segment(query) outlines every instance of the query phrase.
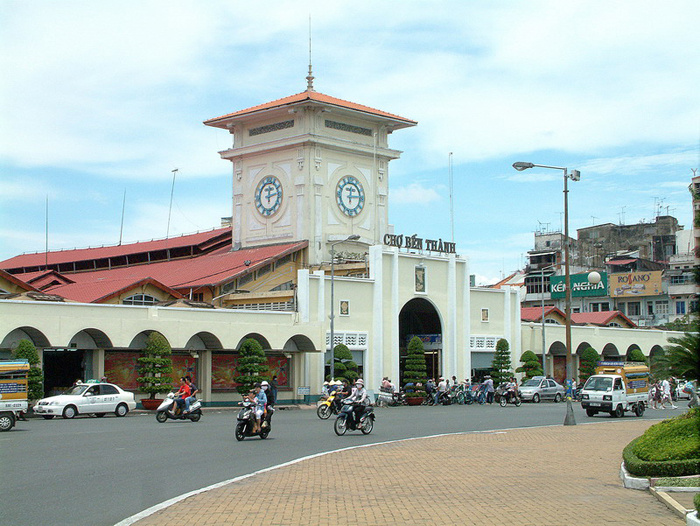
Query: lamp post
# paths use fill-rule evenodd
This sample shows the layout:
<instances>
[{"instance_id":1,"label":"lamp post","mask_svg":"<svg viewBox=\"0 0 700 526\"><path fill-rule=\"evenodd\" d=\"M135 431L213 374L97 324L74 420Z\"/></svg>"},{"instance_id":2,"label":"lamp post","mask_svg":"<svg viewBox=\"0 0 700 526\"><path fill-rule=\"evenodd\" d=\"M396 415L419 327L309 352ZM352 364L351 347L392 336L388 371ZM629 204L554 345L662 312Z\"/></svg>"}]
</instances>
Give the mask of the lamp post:
<instances>
[{"instance_id":1,"label":"lamp post","mask_svg":"<svg viewBox=\"0 0 700 526\"><path fill-rule=\"evenodd\" d=\"M334 247L339 244L349 241L355 241L359 239L360 235L350 235L345 239L332 243L330 247L331 263L331 295L330 318L330 348L331 352L330 363L330 375L332 381L334 377L334 299L334 270L335 252Z\"/></svg>"},{"instance_id":2,"label":"lamp post","mask_svg":"<svg viewBox=\"0 0 700 526\"><path fill-rule=\"evenodd\" d=\"M565 269L565 315L566 361L566 381L573 377L571 338L571 296L569 244L568 213L568 179L575 181L580 181L580 172L573 169L570 175L566 167L549 166L523 162L517 162L512 165L514 169L521 171L536 167L563 171L564 179L564 247ZM567 412L564 425L576 425L570 397L567 397Z\"/></svg>"}]
</instances>

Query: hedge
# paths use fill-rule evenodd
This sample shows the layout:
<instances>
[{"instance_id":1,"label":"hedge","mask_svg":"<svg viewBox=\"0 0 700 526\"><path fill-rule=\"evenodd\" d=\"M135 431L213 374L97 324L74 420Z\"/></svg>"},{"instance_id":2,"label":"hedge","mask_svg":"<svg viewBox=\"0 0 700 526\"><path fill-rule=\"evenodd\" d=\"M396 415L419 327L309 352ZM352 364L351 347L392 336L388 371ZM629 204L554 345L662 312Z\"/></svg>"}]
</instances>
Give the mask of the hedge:
<instances>
[{"instance_id":1,"label":"hedge","mask_svg":"<svg viewBox=\"0 0 700 526\"><path fill-rule=\"evenodd\" d=\"M665 461L647 461L639 459L634 452L634 448L637 443L642 437L638 437L628 444L623 451L623 458L627 471L632 475L642 477L671 477L692 475L700 472L700 459L677 460Z\"/></svg>"},{"instance_id":2,"label":"hedge","mask_svg":"<svg viewBox=\"0 0 700 526\"><path fill-rule=\"evenodd\" d=\"M700 514L700 493L697 493L694 497L694 504L696 509Z\"/></svg>"}]
</instances>

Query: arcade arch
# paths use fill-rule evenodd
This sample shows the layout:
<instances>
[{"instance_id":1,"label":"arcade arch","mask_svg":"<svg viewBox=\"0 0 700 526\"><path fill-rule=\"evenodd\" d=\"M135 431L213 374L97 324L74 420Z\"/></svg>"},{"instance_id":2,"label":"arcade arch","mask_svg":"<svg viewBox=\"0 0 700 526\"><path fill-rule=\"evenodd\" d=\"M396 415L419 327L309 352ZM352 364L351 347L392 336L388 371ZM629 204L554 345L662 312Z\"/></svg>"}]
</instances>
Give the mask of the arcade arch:
<instances>
[{"instance_id":1,"label":"arcade arch","mask_svg":"<svg viewBox=\"0 0 700 526\"><path fill-rule=\"evenodd\" d=\"M251 338L255 340L260 344L263 349L267 351L271 348L269 341L263 336L257 333L250 333L241 338L241 339L236 347L236 350L240 350L242 343L247 339Z\"/></svg>"},{"instance_id":2,"label":"arcade arch","mask_svg":"<svg viewBox=\"0 0 700 526\"><path fill-rule=\"evenodd\" d=\"M404 305L399 314L399 327L400 383L403 383L403 372L405 364L407 344L411 337L418 336L423 340L425 353L427 372L428 377L437 378L442 374L443 363L442 342L442 328L441 317L437 309L432 302L423 298L413 298Z\"/></svg>"},{"instance_id":3,"label":"arcade arch","mask_svg":"<svg viewBox=\"0 0 700 526\"><path fill-rule=\"evenodd\" d=\"M611 343L607 343L603 348L601 355L603 359L612 359L619 360L621 356L616 346Z\"/></svg>"}]
</instances>

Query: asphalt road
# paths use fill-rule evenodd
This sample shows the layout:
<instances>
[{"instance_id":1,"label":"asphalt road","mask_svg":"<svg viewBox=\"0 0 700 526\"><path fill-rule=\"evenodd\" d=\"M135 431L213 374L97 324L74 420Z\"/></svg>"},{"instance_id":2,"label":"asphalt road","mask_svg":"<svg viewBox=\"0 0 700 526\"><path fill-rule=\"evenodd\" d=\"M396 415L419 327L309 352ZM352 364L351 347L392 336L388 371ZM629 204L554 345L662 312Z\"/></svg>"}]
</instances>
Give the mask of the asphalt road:
<instances>
[{"instance_id":1,"label":"asphalt road","mask_svg":"<svg viewBox=\"0 0 700 526\"><path fill-rule=\"evenodd\" d=\"M338 438L333 431L333 418L323 421L310 409L277 411L268 440L252 438L237 443L233 431L237 411L230 409L206 411L200 422L170 421L158 424L153 413L132 413L122 419L110 415L102 419L81 417L71 420L56 419L48 421L37 419L19 423L14 430L0 435L0 471L3 483L0 492L0 525L112 525L151 506L190 491L311 454L362 444L445 433L493 430L541 425L563 424L566 404L524 404L520 407L474 406L376 408L377 419L373 433L367 436L355 431ZM577 424L608 419L607 414L588 418L578 404L574 404ZM647 411L643 419L669 417L679 411Z\"/></svg>"}]
</instances>

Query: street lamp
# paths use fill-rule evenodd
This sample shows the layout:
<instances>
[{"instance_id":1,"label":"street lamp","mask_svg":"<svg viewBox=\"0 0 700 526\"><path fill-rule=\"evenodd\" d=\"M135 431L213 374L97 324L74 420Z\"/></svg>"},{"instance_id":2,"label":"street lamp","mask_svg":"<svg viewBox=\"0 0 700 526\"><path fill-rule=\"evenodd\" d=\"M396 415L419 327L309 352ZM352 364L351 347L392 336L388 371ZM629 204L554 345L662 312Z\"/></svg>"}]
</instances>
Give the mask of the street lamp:
<instances>
[{"instance_id":1,"label":"street lamp","mask_svg":"<svg viewBox=\"0 0 700 526\"><path fill-rule=\"evenodd\" d=\"M350 235L345 239L332 243L330 247L331 263L331 297L330 320L330 347L331 351L330 366L330 377L332 381L334 377L334 297L334 270L335 252L334 247L339 244L349 241L355 241L360 239L360 235Z\"/></svg>"},{"instance_id":2,"label":"street lamp","mask_svg":"<svg viewBox=\"0 0 700 526\"><path fill-rule=\"evenodd\" d=\"M567 167L549 166L523 162L517 162L512 165L514 169L521 171L536 167L563 171L564 179L564 247L565 269L565 323L566 329L565 333L566 339L566 381L573 377L572 367L571 330L571 285L570 281L569 248L568 209L568 179L575 181L580 181L580 172L574 169L569 175ZM570 397L567 397L567 413L565 418L564 425L576 425Z\"/></svg>"}]
</instances>

